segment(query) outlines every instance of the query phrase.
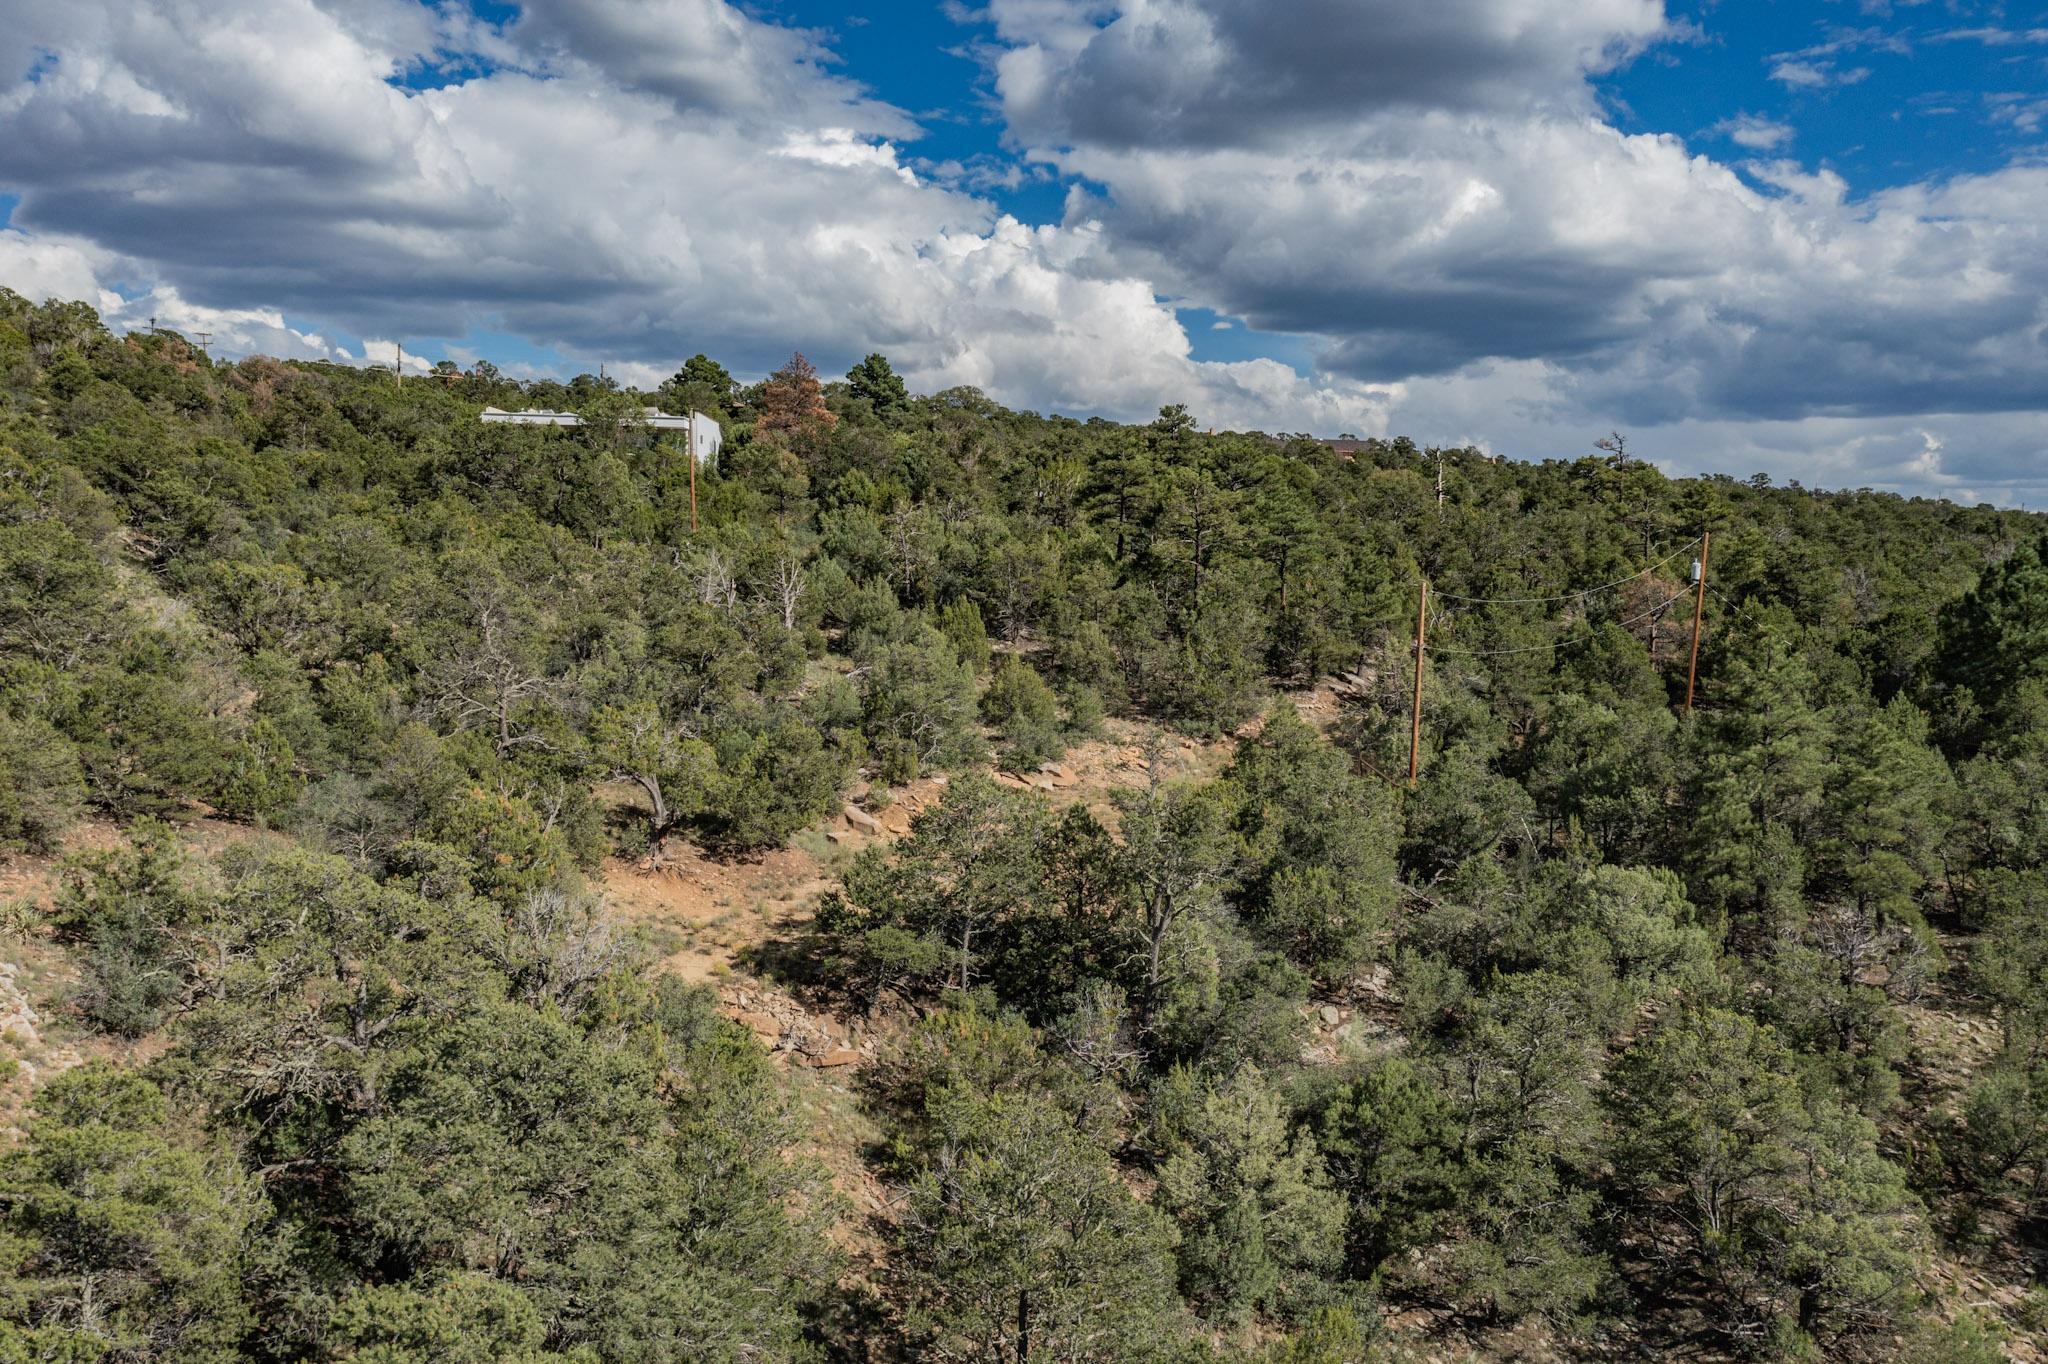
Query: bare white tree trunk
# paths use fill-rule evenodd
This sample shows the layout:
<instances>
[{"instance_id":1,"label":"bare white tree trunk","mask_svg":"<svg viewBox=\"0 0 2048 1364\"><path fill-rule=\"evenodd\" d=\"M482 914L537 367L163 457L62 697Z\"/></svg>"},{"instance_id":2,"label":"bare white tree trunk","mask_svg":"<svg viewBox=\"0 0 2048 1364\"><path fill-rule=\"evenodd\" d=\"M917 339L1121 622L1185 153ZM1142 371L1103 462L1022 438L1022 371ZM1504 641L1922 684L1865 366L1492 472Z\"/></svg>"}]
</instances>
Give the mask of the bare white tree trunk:
<instances>
[{"instance_id":1,"label":"bare white tree trunk","mask_svg":"<svg viewBox=\"0 0 2048 1364\"><path fill-rule=\"evenodd\" d=\"M801 602L807 587L807 581L800 558L792 552L784 552L776 561L770 587L779 607L782 626L787 632L795 629Z\"/></svg>"},{"instance_id":2,"label":"bare white tree trunk","mask_svg":"<svg viewBox=\"0 0 2048 1364\"><path fill-rule=\"evenodd\" d=\"M737 589L731 566L720 551L714 548L708 554L701 567L698 577L697 591L700 603L730 610L736 603Z\"/></svg>"}]
</instances>

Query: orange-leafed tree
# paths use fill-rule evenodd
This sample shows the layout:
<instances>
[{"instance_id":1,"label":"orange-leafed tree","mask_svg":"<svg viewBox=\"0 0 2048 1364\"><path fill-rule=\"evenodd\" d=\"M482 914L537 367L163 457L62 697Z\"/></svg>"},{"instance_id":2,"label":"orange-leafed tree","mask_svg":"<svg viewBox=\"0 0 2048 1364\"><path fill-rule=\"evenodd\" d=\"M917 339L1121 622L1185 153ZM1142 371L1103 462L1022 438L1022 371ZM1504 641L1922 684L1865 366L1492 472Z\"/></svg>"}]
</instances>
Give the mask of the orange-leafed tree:
<instances>
[{"instance_id":1,"label":"orange-leafed tree","mask_svg":"<svg viewBox=\"0 0 2048 1364\"><path fill-rule=\"evenodd\" d=\"M786 438L796 439L815 434L836 424L838 418L826 407L817 370L799 351L764 382L760 391L756 432L762 435L780 434Z\"/></svg>"}]
</instances>

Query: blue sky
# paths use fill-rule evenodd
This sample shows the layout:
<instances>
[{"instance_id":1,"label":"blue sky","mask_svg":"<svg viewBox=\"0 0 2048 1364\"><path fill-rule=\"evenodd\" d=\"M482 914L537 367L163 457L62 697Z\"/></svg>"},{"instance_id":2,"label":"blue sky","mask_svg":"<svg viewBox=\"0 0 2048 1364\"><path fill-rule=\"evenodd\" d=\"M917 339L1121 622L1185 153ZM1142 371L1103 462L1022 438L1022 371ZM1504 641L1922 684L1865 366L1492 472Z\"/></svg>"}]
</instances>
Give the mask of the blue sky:
<instances>
[{"instance_id":1,"label":"blue sky","mask_svg":"<svg viewBox=\"0 0 2048 1364\"><path fill-rule=\"evenodd\" d=\"M757 374L800 346L829 373L880 349L926 391L966 382L1017 406L1133 418L1184 401L1207 423L1281 430L1388 432L1536 457L1577 454L1612 427L1677 473L1709 468L2003 501L2048 499L2048 8L1957 0L1737 4L1678 0L941 0L926 3L688 0L17 0L0 44L0 283L97 298L118 326L152 316L217 334L216 348L387 361L394 337L422 358L489 358L517 373L611 371L649 383L698 349Z\"/></svg>"},{"instance_id":2,"label":"blue sky","mask_svg":"<svg viewBox=\"0 0 2048 1364\"><path fill-rule=\"evenodd\" d=\"M2027 131L1993 117L1997 97L2048 98L2048 32L2028 37L2024 6L1924 4L1892 10L1825 2L1726 5L1692 2L1668 7L1699 36L1674 43L1598 82L1623 128L1680 133L1728 156L1745 151L1727 137L1726 122L1745 114L1792 130L1781 151L1813 166L1835 169L1861 193L1964 171L1992 171L2016 157L2041 154L2042 128ZM2048 25L2048 16L2036 10L2032 22Z\"/></svg>"}]
</instances>

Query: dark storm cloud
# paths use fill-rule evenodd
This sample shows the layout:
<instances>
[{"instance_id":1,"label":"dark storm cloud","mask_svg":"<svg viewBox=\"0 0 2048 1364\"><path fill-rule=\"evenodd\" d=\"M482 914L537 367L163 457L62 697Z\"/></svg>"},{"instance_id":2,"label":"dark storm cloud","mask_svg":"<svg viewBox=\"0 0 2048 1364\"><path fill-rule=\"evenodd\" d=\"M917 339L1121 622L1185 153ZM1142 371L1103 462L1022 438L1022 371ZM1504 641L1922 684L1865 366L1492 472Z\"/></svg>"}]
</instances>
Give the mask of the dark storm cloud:
<instances>
[{"instance_id":1,"label":"dark storm cloud","mask_svg":"<svg viewBox=\"0 0 2048 1364\"><path fill-rule=\"evenodd\" d=\"M1554 105L1587 107L1578 77L1635 51L1665 30L1661 6L1651 0L1589 0L1569 5L1540 0L1440 0L1436 3L1360 4L1353 0L1302 0L1278 9L1266 0L1177 0L1129 5L1074 46L1077 29L1053 30L1044 25L1044 7L996 2L992 13L1023 41L1001 67L999 84L1014 133L1028 141L1125 147L1238 145L1279 141L1296 129L1343 122L1389 107L1512 110Z\"/></svg>"},{"instance_id":2,"label":"dark storm cloud","mask_svg":"<svg viewBox=\"0 0 2048 1364\"><path fill-rule=\"evenodd\" d=\"M507 36L517 47L551 63L574 63L599 71L616 84L661 96L679 110L758 118L810 126L838 126L889 136L913 136L916 125L906 114L868 96L859 84L834 72L835 59L822 34L756 22L721 0L674 0L653 6L638 0L526 0Z\"/></svg>"}]
</instances>

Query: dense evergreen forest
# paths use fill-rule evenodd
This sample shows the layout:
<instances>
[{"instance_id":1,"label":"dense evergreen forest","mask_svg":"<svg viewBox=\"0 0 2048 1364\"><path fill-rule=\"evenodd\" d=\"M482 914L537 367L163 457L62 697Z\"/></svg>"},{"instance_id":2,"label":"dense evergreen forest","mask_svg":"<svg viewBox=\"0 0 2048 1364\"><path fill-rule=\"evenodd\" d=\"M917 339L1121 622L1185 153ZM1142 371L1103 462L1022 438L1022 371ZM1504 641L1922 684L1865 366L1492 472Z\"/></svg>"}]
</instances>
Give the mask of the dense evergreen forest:
<instances>
[{"instance_id":1,"label":"dense evergreen forest","mask_svg":"<svg viewBox=\"0 0 2048 1364\"><path fill-rule=\"evenodd\" d=\"M1615 442L1571 462L1210 432L1176 406L1142 427L1008 411L969 389L913 397L880 356L824 383L800 359L751 388L702 355L648 394L593 379L515 384L485 366L414 378L332 365L210 360L175 333L112 335L88 307L0 295L0 845L19 873L0 956L40 962L37 1010L79 1038L77 1065L5 1062L14 1129L0 1158L0 1361L548 1361L1257 1361L1284 1364L1435 1358L2035 1359L2047 1327L2048 942L2048 526L2018 511L1662 473ZM948 781L900 839L865 842L801 926L745 965L757 980L886 1040L844 1085L878 1208L856 1209L792 1096L798 1078L605 903L603 869L688 847L739 865L935 773ZM1014 781L1111 728L1154 752L1103 802L1063 802ZM650 405L715 414L727 430L719 466L702 472L637 418ZM1419 783L1406 783L1417 591L1432 584ZM1698 704L1683 714L1698 537L1712 533ZM483 405L580 410L577 431L480 425ZM1172 778L1159 753L1189 743L1227 754L1210 779Z\"/></svg>"}]
</instances>

